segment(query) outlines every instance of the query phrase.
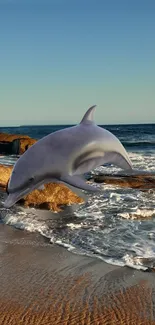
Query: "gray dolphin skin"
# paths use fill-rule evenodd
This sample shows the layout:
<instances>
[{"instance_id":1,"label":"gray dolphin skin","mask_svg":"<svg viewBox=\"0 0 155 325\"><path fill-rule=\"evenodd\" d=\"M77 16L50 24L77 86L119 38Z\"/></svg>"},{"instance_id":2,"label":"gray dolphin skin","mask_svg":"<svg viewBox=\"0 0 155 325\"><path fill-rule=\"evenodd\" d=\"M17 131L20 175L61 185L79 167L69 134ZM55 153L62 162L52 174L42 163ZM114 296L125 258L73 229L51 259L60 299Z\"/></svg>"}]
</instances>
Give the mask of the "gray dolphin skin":
<instances>
[{"instance_id":1,"label":"gray dolphin skin","mask_svg":"<svg viewBox=\"0 0 155 325\"><path fill-rule=\"evenodd\" d=\"M116 165L121 168L127 170L132 170L132 165L127 153L120 141L110 132L96 125L93 118L95 106L91 106L88 110L81 121L78 125L57 131L42 138L29 148L17 161L14 166L8 185L7 190L8 196L4 204L5 208L9 208L26 195L35 189L40 188L45 184L51 182L61 182L74 187L77 188L88 191L97 191L101 190L88 183L80 176L99 166L109 163Z\"/></svg>"}]
</instances>

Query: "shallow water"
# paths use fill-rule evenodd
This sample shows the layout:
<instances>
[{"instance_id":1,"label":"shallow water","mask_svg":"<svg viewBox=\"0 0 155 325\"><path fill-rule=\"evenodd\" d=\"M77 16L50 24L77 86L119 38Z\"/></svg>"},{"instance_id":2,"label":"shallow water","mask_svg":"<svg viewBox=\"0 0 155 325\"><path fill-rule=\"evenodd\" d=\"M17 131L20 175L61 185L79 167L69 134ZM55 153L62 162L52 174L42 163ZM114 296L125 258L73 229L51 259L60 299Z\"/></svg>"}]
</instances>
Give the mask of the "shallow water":
<instances>
[{"instance_id":1,"label":"shallow water","mask_svg":"<svg viewBox=\"0 0 155 325\"><path fill-rule=\"evenodd\" d=\"M95 186L102 186L104 191L96 195L88 194L88 201L84 204L66 209L64 214L43 213L39 213L34 209L29 209L21 210L17 205L10 210L4 209L2 205L4 199L2 196L0 210L2 222L21 229L25 229L31 232L38 232L49 239L51 243L57 243L76 253L95 256L108 262L119 265L128 265L137 268L144 269L155 266L155 191L141 191L137 189L126 189L115 186L101 184ZM131 160L135 169L146 172L155 173L155 152L154 148L155 138L155 126L147 129L141 129L136 135L136 127L134 138L129 126L128 131L120 125L117 130L113 127L113 131L121 132L119 138L125 143ZM96 173L113 174L120 172L119 169L113 166L98 167L92 174ZM0 163L14 164L16 157L0 157ZM141 220L135 220L136 215L141 216Z\"/></svg>"}]
</instances>

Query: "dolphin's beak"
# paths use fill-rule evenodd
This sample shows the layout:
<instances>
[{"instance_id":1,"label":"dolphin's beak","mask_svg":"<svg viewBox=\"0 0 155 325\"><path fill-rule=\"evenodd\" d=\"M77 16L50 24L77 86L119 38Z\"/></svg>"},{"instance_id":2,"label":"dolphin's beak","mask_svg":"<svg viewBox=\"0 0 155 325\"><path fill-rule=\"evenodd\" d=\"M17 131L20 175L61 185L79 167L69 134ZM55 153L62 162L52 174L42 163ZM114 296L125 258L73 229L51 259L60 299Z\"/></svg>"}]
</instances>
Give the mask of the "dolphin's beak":
<instances>
[{"instance_id":1,"label":"dolphin's beak","mask_svg":"<svg viewBox=\"0 0 155 325\"><path fill-rule=\"evenodd\" d=\"M7 208L9 208L13 206L21 197L18 196L17 193L13 193L9 194L4 203L4 207Z\"/></svg>"},{"instance_id":2,"label":"dolphin's beak","mask_svg":"<svg viewBox=\"0 0 155 325\"><path fill-rule=\"evenodd\" d=\"M29 193L36 189L41 185L44 184L44 180L36 184L32 184L31 187L25 188L26 189L16 191L12 193L9 192L9 190L7 190L8 195L5 201L3 206L6 208L10 208L11 207L17 202L24 197ZM50 180L49 181L50 183Z\"/></svg>"},{"instance_id":3,"label":"dolphin's beak","mask_svg":"<svg viewBox=\"0 0 155 325\"><path fill-rule=\"evenodd\" d=\"M8 196L5 201L4 203L4 207L7 208L8 208L12 207L15 203L21 199L27 194L34 189L32 188L33 189L27 188L25 190L21 191L21 190L13 192L14 193L9 193L8 191Z\"/></svg>"}]
</instances>

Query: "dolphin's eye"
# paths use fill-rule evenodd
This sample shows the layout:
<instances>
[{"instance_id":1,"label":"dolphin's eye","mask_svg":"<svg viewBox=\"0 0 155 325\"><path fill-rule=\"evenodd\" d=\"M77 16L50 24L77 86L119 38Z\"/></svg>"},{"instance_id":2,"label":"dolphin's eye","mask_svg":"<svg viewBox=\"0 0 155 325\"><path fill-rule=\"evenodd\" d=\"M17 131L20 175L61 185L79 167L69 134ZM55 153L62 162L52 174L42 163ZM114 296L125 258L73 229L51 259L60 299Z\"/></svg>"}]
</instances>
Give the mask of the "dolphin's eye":
<instances>
[{"instance_id":1,"label":"dolphin's eye","mask_svg":"<svg viewBox=\"0 0 155 325\"><path fill-rule=\"evenodd\" d=\"M30 182L34 181L34 177L30 177L29 179L29 183Z\"/></svg>"}]
</instances>

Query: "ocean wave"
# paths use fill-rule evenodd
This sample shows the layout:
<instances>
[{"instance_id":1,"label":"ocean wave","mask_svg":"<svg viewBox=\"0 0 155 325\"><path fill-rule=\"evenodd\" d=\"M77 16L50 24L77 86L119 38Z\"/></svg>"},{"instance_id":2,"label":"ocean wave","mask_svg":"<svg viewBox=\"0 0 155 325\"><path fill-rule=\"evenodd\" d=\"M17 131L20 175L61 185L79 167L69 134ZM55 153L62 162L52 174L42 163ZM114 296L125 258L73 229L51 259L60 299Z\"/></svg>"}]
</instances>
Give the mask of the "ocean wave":
<instances>
[{"instance_id":1,"label":"ocean wave","mask_svg":"<svg viewBox=\"0 0 155 325\"><path fill-rule=\"evenodd\" d=\"M79 206L76 211L69 215L53 214L51 212L39 211L35 209L22 209L16 206L11 209L4 209L1 205L0 212L2 222L13 227L31 232L37 232L49 239L49 243L54 243L63 246L74 253L85 255L94 256L112 264L119 265L127 265L131 267L145 270L150 267L154 267L155 253L155 237L154 224L155 208L154 203L155 193L141 192L137 190L116 188L112 186L105 185L102 193L98 195L89 194L88 201L83 206ZM138 221L130 216L143 216Z\"/></svg>"},{"instance_id":2,"label":"ocean wave","mask_svg":"<svg viewBox=\"0 0 155 325\"><path fill-rule=\"evenodd\" d=\"M152 141L138 141L134 140L136 141L122 141L122 144L127 148L132 148L136 147L136 149L140 149L153 148L154 150L155 146L155 142L154 140Z\"/></svg>"},{"instance_id":3,"label":"ocean wave","mask_svg":"<svg viewBox=\"0 0 155 325\"><path fill-rule=\"evenodd\" d=\"M18 158L18 156L13 156L15 155L10 156L12 155L8 156L4 155L0 155L0 164L3 165L8 165L9 166L14 165Z\"/></svg>"},{"instance_id":4,"label":"ocean wave","mask_svg":"<svg viewBox=\"0 0 155 325\"><path fill-rule=\"evenodd\" d=\"M147 257L142 256L144 257L136 256L136 257L129 254L126 254L123 259L125 263L125 265L139 270L143 270L145 271L149 269L155 269L155 258L149 257L150 254L147 254ZM154 256L154 251L153 254ZM151 253L152 255L152 252Z\"/></svg>"},{"instance_id":5,"label":"ocean wave","mask_svg":"<svg viewBox=\"0 0 155 325\"><path fill-rule=\"evenodd\" d=\"M155 218L155 209L149 210L151 209L139 209L139 208L135 211L119 213L118 216L125 219L138 220L143 220Z\"/></svg>"}]
</instances>

